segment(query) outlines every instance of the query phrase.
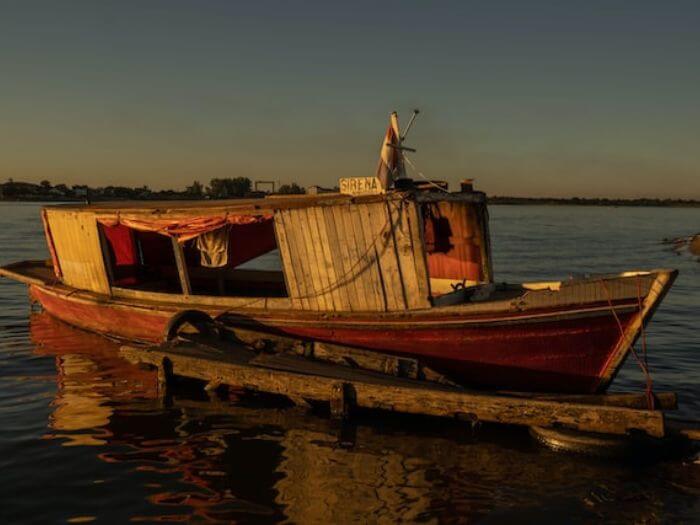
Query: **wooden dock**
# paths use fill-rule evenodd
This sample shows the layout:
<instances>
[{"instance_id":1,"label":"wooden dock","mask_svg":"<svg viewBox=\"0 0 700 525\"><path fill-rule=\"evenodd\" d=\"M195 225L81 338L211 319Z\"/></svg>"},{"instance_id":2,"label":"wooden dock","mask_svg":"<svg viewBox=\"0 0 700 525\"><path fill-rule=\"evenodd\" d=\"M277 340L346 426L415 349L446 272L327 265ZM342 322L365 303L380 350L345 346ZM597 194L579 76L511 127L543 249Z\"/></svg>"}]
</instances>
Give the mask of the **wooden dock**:
<instances>
[{"instance_id":1,"label":"wooden dock","mask_svg":"<svg viewBox=\"0 0 700 525\"><path fill-rule=\"evenodd\" d=\"M475 423L479 421L549 428L557 428L614 435L640 434L661 439L669 434L663 409L675 409L676 397L671 393L656 394L657 410L647 410L645 396L636 394L614 394L598 396L574 395L545 395L511 392L498 393L467 390L440 381L439 377L432 381L408 377L346 366L286 353L259 352L244 344L214 339L191 338L185 341L177 340L154 347L122 346L120 355L132 362L150 365L158 369L160 386L164 392L172 375L204 380L210 390L222 385L286 396L297 404L329 403L333 417L347 417L356 408L455 418ZM685 429L685 438L698 439L697 431ZM383 356L390 361L398 359L392 356Z\"/></svg>"}]
</instances>

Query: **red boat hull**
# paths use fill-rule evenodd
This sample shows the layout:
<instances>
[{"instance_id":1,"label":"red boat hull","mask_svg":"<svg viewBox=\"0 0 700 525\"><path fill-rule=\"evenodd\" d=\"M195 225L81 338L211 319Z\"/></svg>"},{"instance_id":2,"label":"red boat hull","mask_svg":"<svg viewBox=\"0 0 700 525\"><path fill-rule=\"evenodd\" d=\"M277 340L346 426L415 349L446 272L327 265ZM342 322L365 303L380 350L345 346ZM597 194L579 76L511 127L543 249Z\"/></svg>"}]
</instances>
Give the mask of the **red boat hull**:
<instances>
[{"instance_id":1,"label":"red boat hull","mask_svg":"<svg viewBox=\"0 0 700 525\"><path fill-rule=\"evenodd\" d=\"M283 312L266 312L257 316L248 315L240 318L256 326L291 335L371 349L420 358L426 364L465 384L484 387L517 390L588 393L603 390L608 385L603 380L620 338L620 328L625 329L639 312L632 310L618 313L619 324L609 309L600 308L582 312L580 308L575 311L560 311L553 315L512 315L505 320L462 323L432 315L421 320L415 316L403 321L399 319L385 324L376 322L376 318L322 321L285 316ZM56 293L44 287L31 286L31 295L52 315L74 326L122 339L156 342L161 341L170 317L177 311L177 307L126 305ZM218 314L222 310L209 308L210 315Z\"/></svg>"},{"instance_id":2,"label":"red boat hull","mask_svg":"<svg viewBox=\"0 0 700 525\"><path fill-rule=\"evenodd\" d=\"M285 332L293 335L379 350L420 358L423 363L465 384L483 387L535 391L580 392L596 392L612 352L620 336L619 327L609 312L603 316L545 322L486 327L455 327L390 330L367 330L288 327ZM620 316L625 327L631 314Z\"/></svg>"}]
</instances>

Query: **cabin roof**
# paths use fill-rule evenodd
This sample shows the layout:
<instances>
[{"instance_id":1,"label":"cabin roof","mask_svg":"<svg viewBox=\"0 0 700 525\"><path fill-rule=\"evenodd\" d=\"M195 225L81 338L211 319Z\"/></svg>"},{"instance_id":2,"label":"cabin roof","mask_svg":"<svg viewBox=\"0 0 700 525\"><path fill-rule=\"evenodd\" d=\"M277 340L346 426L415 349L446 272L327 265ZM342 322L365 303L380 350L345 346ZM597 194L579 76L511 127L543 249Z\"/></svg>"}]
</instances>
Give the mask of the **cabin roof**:
<instances>
[{"instance_id":1,"label":"cabin roof","mask_svg":"<svg viewBox=\"0 0 700 525\"><path fill-rule=\"evenodd\" d=\"M404 192L392 191L385 194L376 194L356 196L337 193L330 193L315 195L276 195L263 198L219 200L164 201L116 201L81 204L74 203L45 206L51 210L91 212L98 214L110 214L121 213L155 215L190 215L194 213L201 215L211 215L224 213L243 214L254 214L271 213L278 209L290 209L317 206L328 206L344 204L360 204L405 198L414 195L416 200L420 202L452 201L471 202L485 202L485 195L481 192L455 193L419 192Z\"/></svg>"}]
</instances>

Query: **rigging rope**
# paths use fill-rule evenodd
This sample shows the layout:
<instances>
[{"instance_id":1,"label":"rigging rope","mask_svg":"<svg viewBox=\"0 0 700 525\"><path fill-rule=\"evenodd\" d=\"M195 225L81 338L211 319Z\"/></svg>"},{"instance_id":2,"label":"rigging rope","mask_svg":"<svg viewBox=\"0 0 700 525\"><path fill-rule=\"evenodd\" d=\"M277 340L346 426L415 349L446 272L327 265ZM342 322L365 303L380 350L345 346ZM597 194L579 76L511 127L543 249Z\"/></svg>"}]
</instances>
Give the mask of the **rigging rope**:
<instances>
[{"instance_id":1,"label":"rigging rope","mask_svg":"<svg viewBox=\"0 0 700 525\"><path fill-rule=\"evenodd\" d=\"M421 177L427 182L436 188L441 191L450 194L449 190L446 190L426 177L422 172L417 169L417 168L404 152L403 158L414 171L417 174Z\"/></svg>"},{"instance_id":2,"label":"rigging rope","mask_svg":"<svg viewBox=\"0 0 700 525\"><path fill-rule=\"evenodd\" d=\"M653 382L649 370L646 334L643 317L640 320L640 324L642 343L642 348L645 373L647 402L652 411L654 407ZM639 275L636 276L637 286L637 295L639 311L642 317L643 307L641 296L641 285Z\"/></svg>"},{"instance_id":3,"label":"rigging rope","mask_svg":"<svg viewBox=\"0 0 700 525\"><path fill-rule=\"evenodd\" d=\"M654 410L655 404L653 389L653 382L646 361L647 346L646 343L646 337L644 329L644 320L640 319L641 325L641 331L643 338L643 343L644 361L639 357L634 347L634 344L630 344L630 351L637 362L645 377L646 384L645 393L649 410ZM613 305L609 291L604 279L599 280L605 292L608 304L615 319L620 332L621 342L625 341L625 334L624 329L617 313ZM639 275L637 275L637 295L640 318L643 312L641 297L641 286L639 280Z\"/></svg>"}]
</instances>

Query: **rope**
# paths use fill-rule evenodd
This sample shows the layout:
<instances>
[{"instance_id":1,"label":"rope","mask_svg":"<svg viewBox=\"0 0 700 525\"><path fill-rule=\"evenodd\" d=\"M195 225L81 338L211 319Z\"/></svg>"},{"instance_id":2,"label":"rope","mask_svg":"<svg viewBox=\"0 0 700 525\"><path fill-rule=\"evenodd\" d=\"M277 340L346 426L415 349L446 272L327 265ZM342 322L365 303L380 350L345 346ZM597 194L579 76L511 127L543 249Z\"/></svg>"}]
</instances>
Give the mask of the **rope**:
<instances>
[{"instance_id":1,"label":"rope","mask_svg":"<svg viewBox=\"0 0 700 525\"><path fill-rule=\"evenodd\" d=\"M646 385L645 394L647 398L647 403L649 410L654 410L655 404L653 392L652 388L653 382L646 363L646 338L643 325L643 319L641 320L642 326L643 344L645 360L643 362L638 355L632 343L630 346L630 351L637 362L645 377ZM608 304L619 328L621 340L625 339L624 329L615 309L613 305L609 291L603 279L599 280L606 294ZM637 276L639 314L642 315L641 289L639 281L639 276Z\"/></svg>"},{"instance_id":2,"label":"rope","mask_svg":"<svg viewBox=\"0 0 700 525\"><path fill-rule=\"evenodd\" d=\"M417 167L413 163L408 157L405 153L403 156L404 159L414 171L417 174L424 179L428 183L436 188L441 191L449 194L450 192L446 190L426 177L422 172L417 169Z\"/></svg>"},{"instance_id":3,"label":"rope","mask_svg":"<svg viewBox=\"0 0 700 525\"><path fill-rule=\"evenodd\" d=\"M647 403L652 411L654 407L653 382L649 372L646 333L644 323L644 318L640 319L641 327L640 325L642 340L642 349L646 381L646 389ZM637 295L640 317L642 316L643 306L641 296L641 284L639 275L636 276L637 288Z\"/></svg>"}]
</instances>

